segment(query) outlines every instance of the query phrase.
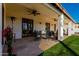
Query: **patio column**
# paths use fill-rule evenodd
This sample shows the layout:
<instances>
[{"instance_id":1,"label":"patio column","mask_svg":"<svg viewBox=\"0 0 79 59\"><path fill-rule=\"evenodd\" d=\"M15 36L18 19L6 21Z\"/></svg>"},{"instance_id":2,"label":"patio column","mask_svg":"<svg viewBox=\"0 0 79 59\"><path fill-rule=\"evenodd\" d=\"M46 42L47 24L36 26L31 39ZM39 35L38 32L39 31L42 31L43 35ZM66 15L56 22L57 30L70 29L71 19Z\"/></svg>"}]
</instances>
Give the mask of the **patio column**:
<instances>
[{"instance_id":1,"label":"patio column","mask_svg":"<svg viewBox=\"0 0 79 59\"><path fill-rule=\"evenodd\" d=\"M2 4L0 2L0 57L2 54Z\"/></svg>"},{"instance_id":2,"label":"patio column","mask_svg":"<svg viewBox=\"0 0 79 59\"><path fill-rule=\"evenodd\" d=\"M63 36L64 38L63 33L63 29L64 25L63 27L64 23L64 15L62 13L58 18L58 40L62 41L64 39Z\"/></svg>"}]
</instances>

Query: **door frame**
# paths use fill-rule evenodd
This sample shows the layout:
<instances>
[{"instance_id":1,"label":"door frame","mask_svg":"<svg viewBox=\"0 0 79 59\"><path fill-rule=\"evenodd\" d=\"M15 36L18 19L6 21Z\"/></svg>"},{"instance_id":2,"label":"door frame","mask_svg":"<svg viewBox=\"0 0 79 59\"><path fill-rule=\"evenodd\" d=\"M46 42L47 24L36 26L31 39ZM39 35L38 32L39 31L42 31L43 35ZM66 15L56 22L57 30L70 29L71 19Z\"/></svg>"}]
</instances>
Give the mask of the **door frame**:
<instances>
[{"instance_id":1,"label":"door frame","mask_svg":"<svg viewBox=\"0 0 79 59\"><path fill-rule=\"evenodd\" d=\"M26 18L22 18L22 24L24 19L25 20L28 22L28 21L32 21L32 32L34 27L34 26L33 22L34 23L33 19ZM22 37L24 37L23 34L23 23L22 26ZM26 36L25 35L25 37L26 37Z\"/></svg>"}]
</instances>

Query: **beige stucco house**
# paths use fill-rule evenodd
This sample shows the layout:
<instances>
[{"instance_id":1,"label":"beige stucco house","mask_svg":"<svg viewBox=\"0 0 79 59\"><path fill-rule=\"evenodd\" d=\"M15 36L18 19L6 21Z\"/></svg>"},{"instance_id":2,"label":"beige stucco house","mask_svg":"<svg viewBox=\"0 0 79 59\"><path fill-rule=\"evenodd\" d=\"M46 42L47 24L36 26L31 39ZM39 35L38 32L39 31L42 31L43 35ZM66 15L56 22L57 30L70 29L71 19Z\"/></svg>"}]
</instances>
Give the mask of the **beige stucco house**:
<instances>
[{"instance_id":1,"label":"beige stucco house","mask_svg":"<svg viewBox=\"0 0 79 59\"><path fill-rule=\"evenodd\" d=\"M66 15L63 14L61 10L58 6L58 4L45 4L39 3L41 4L35 3L37 4L33 3L27 4L26 3L22 3L16 4L18 3L13 4L9 3L10 4L6 3L4 5L3 3L4 15L3 13L4 17L3 16L4 20L3 18L4 25L3 23L3 29L4 29L8 26L12 28L13 29L14 37L15 35L15 40L21 40L22 38L30 36L31 38L31 36L34 31L40 31L44 33L45 32L46 34L47 29L49 31L53 31L55 33L58 31L57 37L58 35L58 40L63 40L63 24L64 16ZM44 50L46 50L48 48L49 48L53 45L46 47L46 49L45 48L45 44L44 46L41 45L45 43L43 43L41 44L40 45L41 49ZM53 42L52 44L54 44ZM57 9L58 8L60 9Z\"/></svg>"},{"instance_id":2,"label":"beige stucco house","mask_svg":"<svg viewBox=\"0 0 79 59\"><path fill-rule=\"evenodd\" d=\"M75 24L75 23L68 13L66 11L61 5L62 4L56 3L49 3L51 4L45 3L46 4L42 3L28 3L30 4L24 3L12 3L14 4L10 3L9 4L7 3L2 4L4 5L0 4L3 8L4 12L3 13L3 28L1 29L4 29L8 26L10 26L13 30L14 35L16 40L18 40L22 39L25 35L26 37L30 35L35 31L37 31L46 32L47 30L52 31L55 33L58 31L57 37L58 35L58 40L61 40L61 42L64 38L64 34L70 35L74 34ZM0 48L0 50L2 54L2 50ZM2 48L2 44L0 47L1 48ZM27 32L25 31L26 29L27 31ZM1 45L1 41L0 43ZM2 55L1 53L0 55Z\"/></svg>"}]
</instances>

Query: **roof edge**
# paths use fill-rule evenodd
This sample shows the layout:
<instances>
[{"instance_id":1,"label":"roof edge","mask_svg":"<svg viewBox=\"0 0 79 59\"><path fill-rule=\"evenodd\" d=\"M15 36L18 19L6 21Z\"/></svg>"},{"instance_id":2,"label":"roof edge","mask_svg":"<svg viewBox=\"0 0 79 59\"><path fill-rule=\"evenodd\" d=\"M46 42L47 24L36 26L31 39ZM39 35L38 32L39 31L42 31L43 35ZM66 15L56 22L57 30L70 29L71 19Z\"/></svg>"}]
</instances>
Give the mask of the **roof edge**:
<instances>
[{"instance_id":1,"label":"roof edge","mask_svg":"<svg viewBox=\"0 0 79 59\"><path fill-rule=\"evenodd\" d=\"M73 19L63 6L59 3L55 3L56 5L61 11L62 12L73 22L76 23L74 19L73 21Z\"/></svg>"}]
</instances>

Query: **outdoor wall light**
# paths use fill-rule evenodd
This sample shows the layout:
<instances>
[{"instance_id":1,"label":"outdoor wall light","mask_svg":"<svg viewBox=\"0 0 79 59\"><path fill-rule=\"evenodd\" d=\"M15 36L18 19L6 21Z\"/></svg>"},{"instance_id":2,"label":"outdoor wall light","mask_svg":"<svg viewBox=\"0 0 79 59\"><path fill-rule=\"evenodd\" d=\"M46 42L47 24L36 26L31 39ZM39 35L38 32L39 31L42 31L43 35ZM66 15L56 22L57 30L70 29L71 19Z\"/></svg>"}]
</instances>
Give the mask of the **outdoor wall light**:
<instances>
[{"instance_id":1,"label":"outdoor wall light","mask_svg":"<svg viewBox=\"0 0 79 59\"><path fill-rule=\"evenodd\" d=\"M41 22L38 23L41 24Z\"/></svg>"},{"instance_id":2,"label":"outdoor wall light","mask_svg":"<svg viewBox=\"0 0 79 59\"><path fill-rule=\"evenodd\" d=\"M10 16L10 17L12 21L15 20L16 17L12 16Z\"/></svg>"},{"instance_id":3,"label":"outdoor wall light","mask_svg":"<svg viewBox=\"0 0 79 59\"><path fill-rule=\"evenodd\" d=\"M54 17L54 21L57 21L56 17L55 19Z\"/></svg>"}]
</instances>

